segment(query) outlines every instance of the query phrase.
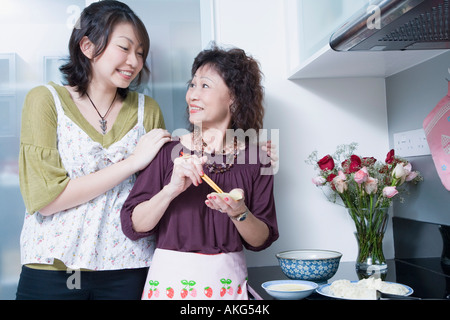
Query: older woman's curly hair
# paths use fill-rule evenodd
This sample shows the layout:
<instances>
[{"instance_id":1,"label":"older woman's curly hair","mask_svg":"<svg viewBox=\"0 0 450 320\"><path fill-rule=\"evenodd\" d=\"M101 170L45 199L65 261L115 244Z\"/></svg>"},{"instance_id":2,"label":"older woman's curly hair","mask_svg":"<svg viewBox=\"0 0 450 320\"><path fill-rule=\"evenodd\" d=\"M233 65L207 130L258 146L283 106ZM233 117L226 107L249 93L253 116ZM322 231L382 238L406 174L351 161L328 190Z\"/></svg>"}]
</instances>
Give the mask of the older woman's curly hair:
<instances>
[{"instance_id":1,"label":"older woman's curly hair","mask_svg":"<svg viewBox=\"0 0 450 320\"><path fill-rule=\"evenodd\" d=\"M260 70L258 62L254 59L246 54L244 50L238 48L234 48L226 50L213 45L211 49L207 49L200 52L195 59L192 67L191 74L193 78L198 69L205 65L211 66L220 74L228 88L234 102L231 107L232 117L230 129L242 129L245 131L249 129L260 130L263 125L264 109L263 105L264 93L264 89L261 82L263 76Z\"/></svg>"}]
</instances>

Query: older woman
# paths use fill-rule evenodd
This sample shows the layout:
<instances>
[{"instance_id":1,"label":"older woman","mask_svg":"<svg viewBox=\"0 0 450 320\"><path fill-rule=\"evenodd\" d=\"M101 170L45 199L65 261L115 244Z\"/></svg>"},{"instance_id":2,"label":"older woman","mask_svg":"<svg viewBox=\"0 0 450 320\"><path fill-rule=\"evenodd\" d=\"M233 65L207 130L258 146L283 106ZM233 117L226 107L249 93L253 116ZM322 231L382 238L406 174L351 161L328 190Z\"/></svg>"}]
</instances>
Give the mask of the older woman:
<instances>
[{"instance_id":1,"label":"older woman","mask_svg":"<svg viewBox=\"0 0 450 320\"><path fill-rule=\"evenodd\" d=\"M239 49L225 50L215 47L203 51L196 57L192 69L192 77L186 96L190 122L193 126L193 130L176 141L167 143L148 167L141 172L121 211L122 229L127 236L135 240L155 234L158 240L143 295L144 299L248 299L255 294L247 284L247 270L243 247L255 251L263 250L272 244L278 236L273 190L273 175L261 174L261 169L270 167L270 161L263 161L267 155L260 149L240 138L227 139L227 131L235 129L261 129L263 116L261 74L258 63ZM204 172L222 189L230 193L220 194L213 192L209 185L203 182ZM251 152L256 152L260 155L256 157Z\"/></svg>"}]
</instances>

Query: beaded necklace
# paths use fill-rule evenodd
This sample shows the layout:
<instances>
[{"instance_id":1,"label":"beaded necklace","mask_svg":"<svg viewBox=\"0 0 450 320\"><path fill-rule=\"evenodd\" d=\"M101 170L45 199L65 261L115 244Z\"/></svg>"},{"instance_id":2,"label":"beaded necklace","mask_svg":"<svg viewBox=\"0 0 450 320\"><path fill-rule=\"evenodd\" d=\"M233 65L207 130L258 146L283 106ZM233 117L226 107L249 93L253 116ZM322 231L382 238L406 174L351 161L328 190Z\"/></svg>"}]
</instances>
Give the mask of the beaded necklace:
<instances>
[{"instance_id":1,"label":"beaded necklace","mask_svg":"<svg viewBox=\"0 0 450 320\"><path fill-rule=\"evenodd\" d=\"M234 137L233 149L233 153L227 153L224 148L220 154L226 155L226 159L225 163L217 163L212 161L208 158L207 163L206 161L205 165L207 169L208 167L209 173L223 173L230 170L233 166L239 152L237 141L237 137ZM194 146L198 146L201 142L201 155L205 155L205 149L208 145L201 136L195 135L193 133L193 142ZM216 153L214 150L211 154L211 157L215 157Z\"/></svg>"}]
</instances>

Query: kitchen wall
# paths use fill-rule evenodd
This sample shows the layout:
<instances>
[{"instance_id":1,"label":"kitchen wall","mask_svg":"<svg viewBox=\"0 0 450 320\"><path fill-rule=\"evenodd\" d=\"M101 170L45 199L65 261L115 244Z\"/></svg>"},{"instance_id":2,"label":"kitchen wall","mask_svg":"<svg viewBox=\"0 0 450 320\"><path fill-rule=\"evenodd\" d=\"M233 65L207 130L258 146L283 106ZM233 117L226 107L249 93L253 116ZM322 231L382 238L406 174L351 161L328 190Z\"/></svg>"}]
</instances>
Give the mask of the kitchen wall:
<instances>
[{"instance_id":1,"label":"kitchen wall","mask_svg":"<svg viewBox=\"0 0 450 320\"><path fill-rule=\"evenodd\" d=\"M390 141L390 145L394 146L392 137L394 133L412 130L421 129L424 120L437 104L448 92L448 83L450 63L450 51L386 79L386 86L388 113L388 125ZM424 181L412 190L407 202L394 206L395 216L425 222L450 225L450 194L441 183L430 154L426 156L412 157L408 158L414 167L418 169L424 176Z\"/></svg>"},{"instance_id":2,"label":"kitchen wall","mask_svg":"<svg viewBox=\"0 0 450 320\"><path fill-rule=\"evenodd\" d=\"M440 180L431 155L407 158L415 168L420 171L425 180L415 187L411 189L411 193L405 203L398 203L394 205L395 218L394 225L395 253L397 258L417 258L438 257L442 255L443 243L439 229L440 225L450 225L450 192L445 189ZM393 138L394 133L412 130L421 129L423 121L441 99L448 94L448 85L450 61L450 51L407 70L399 73L386 79L386 86L388 113L388 122L390 145L394 147Z\"/></svg>"},{"instance_id":3,"label":"kitchen wall","mask_svg":"<svg viewBox=\"0 0 450 320\"><path fill-rule=\"evenodd\" d=\"M248 253L248 266L277 265L275 254L279 251L304 248L337 250L343 253L342 261L355 261L357 250L353 224L344 208L327 201L321 191L310 182L315 173L313 168L304 162L312 151L317 150L321 156L334 152L337 145L355 141L361 146L357 149L363 156L372 156L384 160L389 147L384 79L370 78L346 79L335 79L287 80L287 63L289 59L288 44L286 38L284 1L262 0L214 0L216 14L215 29L216 41L222 44L241 47L260 61L262 70L265 75L266 105L265 128L270 129L279 129L279 142L280 168L275 177L275 192L280 234L279 240L263 252ZM388 259L394 257L391 223L385 239L385 252Z\"/></svg>"}]
</instances>

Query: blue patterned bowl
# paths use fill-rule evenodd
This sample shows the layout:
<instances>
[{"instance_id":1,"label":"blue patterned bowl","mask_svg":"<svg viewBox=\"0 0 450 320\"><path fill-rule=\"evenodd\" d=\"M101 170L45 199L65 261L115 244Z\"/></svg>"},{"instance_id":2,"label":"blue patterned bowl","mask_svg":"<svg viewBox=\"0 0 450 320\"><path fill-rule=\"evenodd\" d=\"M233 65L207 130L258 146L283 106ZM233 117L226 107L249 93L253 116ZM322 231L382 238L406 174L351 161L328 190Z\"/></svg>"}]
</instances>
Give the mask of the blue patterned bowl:
<instances>
[{"instance_id":1,"label":"blue patterned bowl","mask_svg":"<svg viewBox=\"0 0 450 320\"><path fill-rule=\"evenodd\" d=\"M288 278L298 280L304 280L318 282L325 282L329 279L334 276L339 266L339 264L342 254L336 251L322 250L293 250L291 251L286 251L276 254L278 261L283 272Z\"/></svg>"}]
</instances>

